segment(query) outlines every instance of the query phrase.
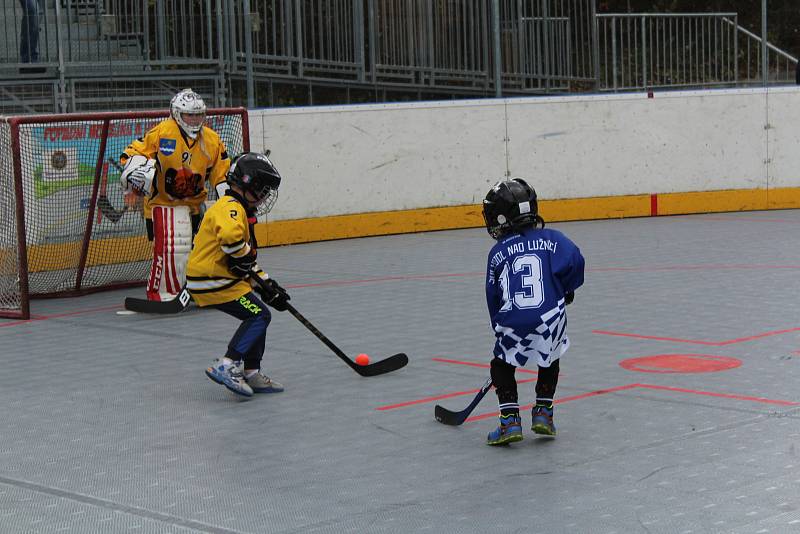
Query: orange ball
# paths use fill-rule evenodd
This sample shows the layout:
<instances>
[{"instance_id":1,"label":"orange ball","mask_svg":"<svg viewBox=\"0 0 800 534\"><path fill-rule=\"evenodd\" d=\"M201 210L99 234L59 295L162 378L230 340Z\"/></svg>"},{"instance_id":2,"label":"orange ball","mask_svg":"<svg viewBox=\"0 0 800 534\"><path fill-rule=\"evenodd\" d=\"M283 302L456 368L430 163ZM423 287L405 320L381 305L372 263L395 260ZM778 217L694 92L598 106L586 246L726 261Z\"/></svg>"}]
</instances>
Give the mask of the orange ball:
<instances>
[{"instance_id":1,"label":"orange ball","mask_svg":"<svg viewBox=\"0 0 800 534\"><path fill-rule=\"evenodd\" d=\"M369 363L369 357L367 354L361 353L356 356L355 361L358 365L368 365Z\"/></svg>"}]
</instances>

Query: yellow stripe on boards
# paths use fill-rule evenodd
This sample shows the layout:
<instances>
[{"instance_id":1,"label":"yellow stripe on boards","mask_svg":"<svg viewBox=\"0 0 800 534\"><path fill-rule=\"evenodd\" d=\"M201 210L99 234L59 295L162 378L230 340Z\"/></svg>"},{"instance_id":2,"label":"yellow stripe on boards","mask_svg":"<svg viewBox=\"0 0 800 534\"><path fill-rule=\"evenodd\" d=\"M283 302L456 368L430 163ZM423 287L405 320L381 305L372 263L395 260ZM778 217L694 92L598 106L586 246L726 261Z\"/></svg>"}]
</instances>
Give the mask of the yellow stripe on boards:
<instances>
[{"instance_id":1,"label":"yellow stripe on boards","mask_svg":"<svg viewBox=\"0 0 800 534\"><path fill-rule=\"evenodd\" d=\"M767 191L767 209L791 209L800 208L800 188L774 188Z\"/></svg>"},{"instance_id":2,"label":"yellow stripe on boards","mask_svg":"<svg viewBox=\"0 0 800 534\"><path fill-rule=\"evenodd\" d=\"M461 206L387 212L379 212L270 222L257 224L255 230L259 246L272 246L338 239L429 231L483 227L482 205L478 204ZM650 214L650 195L634 195L633 196L599 197L581 199L543 200L539 203L540 214L548 221L584 220L646 216Z\"/></svg>"},{"instance_id":3,"label":"yellow stripe on boards","mask_svg":"<svg viewBox=\"0 0 800 534\"><path fill-rule=\"evenodd\" d=\"M606 197L598 197L575 199L539 200L539 213L548 222L620 218L650 216L650 194L647 195L637 195Z\"/></svg>"},{"instance_id":4,"label":"yellow stripe on boards","mask_svg":"<svg viewBox=\"0 0 800 534\"><path fill-rule=\"evenodd\" d=\"M101 265L108 265L147 260L152 258L152 246L144 235L135 237L111 238L91 241L87 254L86 266L91 267ZM69 242L68 243L35 245L29 245L28 250L28 264L30 272L40 272L67 269L77 269L81 251L81 242Z\"/></svg>"},{"instance_id":5,"label":"yellow stripe on boards","mask_svg":"<svg viewBox=\"0 0 800 534\"><path fill-rule=\"evenodd\" d=\"M767 201L767 189L756 189L754 190L727 190L703 192L695 192L658 194L658 215L671 215L701 213L730 212L761 210L769 209Z\"/></svg>"},{"instance_id":6,"label":"yellow stripe on boards","mask_svg":"<svg viewBox=\"0 0 800 534\"><path fill-rule=\"evenodd\" d=\"M480 227L484 225L480 205L472 205L387 212L379 212L271 222L256 224L256 234L260 247L339 239L451 229ZM778 189L728 190L720 191L656 194L657 215L667 215L800 208L800 187ZM650 194L571 199L539 200L539 210L544 219L549 222L604 219L650 216L654 200Z\"/></svg>"},{"instance_id":7,"label":"yellow stripe on boards","mask_svg":"<svg viewBox=\"0 0 800 534\"><path fill-rule=\"evenodd\" d=\"M481 207L477 205L385 212L379 212L271 222L258 224L255 230L259 246L269 246L359 237L478 227L483 225Z\"/></svg>"}]
</instances>

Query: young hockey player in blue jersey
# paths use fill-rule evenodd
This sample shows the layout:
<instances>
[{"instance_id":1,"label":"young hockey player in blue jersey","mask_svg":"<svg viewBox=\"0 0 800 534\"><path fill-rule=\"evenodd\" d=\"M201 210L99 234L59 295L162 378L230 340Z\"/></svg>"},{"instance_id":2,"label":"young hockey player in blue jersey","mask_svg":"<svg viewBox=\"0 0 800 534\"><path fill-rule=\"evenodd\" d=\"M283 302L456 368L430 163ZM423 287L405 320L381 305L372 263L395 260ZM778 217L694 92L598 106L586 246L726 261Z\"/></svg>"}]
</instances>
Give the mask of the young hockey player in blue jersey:
<instances>
[{"instance_id":1,"label":"young hockey player in blue jersey","mask_svg":"<svg viewBox=\"0 0 800 534\"><path fill-rule=\"evenodd\" d=\"M559 358L570 347L565 331L567 322L565 306L573 301L575 291L584 282L584 259L578 247L561 232L545 228L544 220L539 216L536 192L522 178L499 182L489 191L483 203L483 214L488 232L497 242L489 252L486 285L487 305L496 340L490 369L500 408L500 426L487 436L488 445L502 445L523 440L515 370L531 360L537 364L536 402L532 412L532 430L537 434L555 436L556 429L553 423L553 400L559 373Z\"/></svg>"}]
</instances>

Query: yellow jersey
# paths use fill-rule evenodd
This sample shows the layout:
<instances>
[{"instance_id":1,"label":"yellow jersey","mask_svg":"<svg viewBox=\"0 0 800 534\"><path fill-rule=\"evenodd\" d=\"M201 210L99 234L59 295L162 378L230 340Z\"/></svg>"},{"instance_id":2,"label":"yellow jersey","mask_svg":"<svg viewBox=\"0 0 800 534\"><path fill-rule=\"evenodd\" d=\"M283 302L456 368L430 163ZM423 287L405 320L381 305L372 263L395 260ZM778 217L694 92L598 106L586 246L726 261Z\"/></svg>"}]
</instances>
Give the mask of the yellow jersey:
<instances>
[{"instance_id":1,"label":"yellow jersey","mask_svg":"<svg viewBox=\"0 0 800 534\"><path fill-rule=\"evenodd\" d=\"M242 204L234 197L225 195L206 212L194 240L194 246L188 258L187 271L187 288L198 306L207 306L235 300L251 290L251 284L249 280L238 278L228 269L227 257L230 253L239 256L247 252L256 243L252 239L246 211ZM263 271L257 270L259 277L267 278Z\"/></svg>"},{"instance_id":2,"label":"yellow jersey","mask_svg":"<svg viewBox=\"0 0 800 534\"><path fill-rule=\"evenodd\" d=\"M170 118L159 123L140 138L132 142L121 155L120 160L123 167L131 156L140 155L156 160L156 172L150 192L145 194L144 207L144 216L150 220L153 205L170 206L188 206L193 214L200 213L200 206L207 198L206 180L214 187L225 179L230 167L230 160L224 144L217 133L204 125L195 140L185 137L174 119Z\"/></svg>"}]
</instances>

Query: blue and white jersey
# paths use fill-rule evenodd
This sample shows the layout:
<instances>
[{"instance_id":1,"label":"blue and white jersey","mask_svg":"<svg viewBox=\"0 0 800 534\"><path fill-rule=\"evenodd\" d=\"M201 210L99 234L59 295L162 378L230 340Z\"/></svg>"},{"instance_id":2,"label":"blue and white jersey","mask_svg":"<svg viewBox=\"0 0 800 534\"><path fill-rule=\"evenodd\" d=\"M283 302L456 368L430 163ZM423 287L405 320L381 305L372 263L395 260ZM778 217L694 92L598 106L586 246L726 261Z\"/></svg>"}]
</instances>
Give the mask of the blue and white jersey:
<instances>
[{"instance_id":1,"label":"blue and white jersey","mask_svg":"<svg viewBox=\"0 0 800 534\"><path fill-rule=\"evenodd\" d=\"M521 233L513 233L496 243L489 253L486 286L487 305L496 340L494 355L512 365L524 366L529 358L535 358L539 366L547 367L567 350L569 342L565 332L567 321L565 310L565 294L583 285L585 261L578 247L560 231L546 228L530 228Z\"/></svg>"}]
</instances>

